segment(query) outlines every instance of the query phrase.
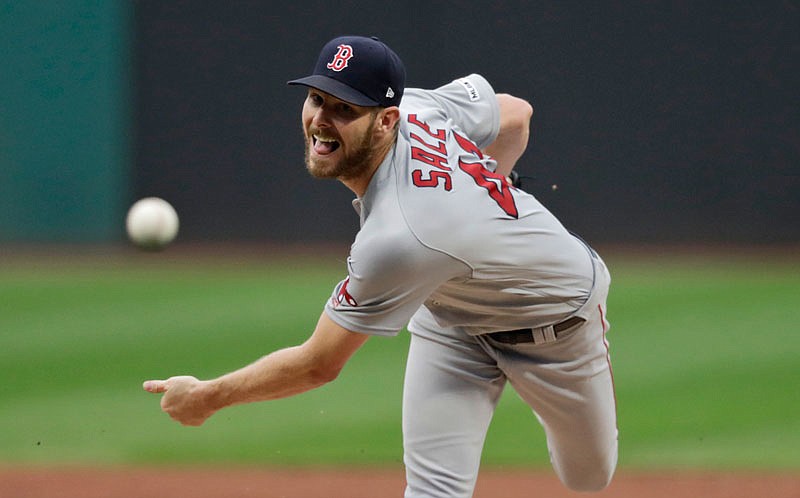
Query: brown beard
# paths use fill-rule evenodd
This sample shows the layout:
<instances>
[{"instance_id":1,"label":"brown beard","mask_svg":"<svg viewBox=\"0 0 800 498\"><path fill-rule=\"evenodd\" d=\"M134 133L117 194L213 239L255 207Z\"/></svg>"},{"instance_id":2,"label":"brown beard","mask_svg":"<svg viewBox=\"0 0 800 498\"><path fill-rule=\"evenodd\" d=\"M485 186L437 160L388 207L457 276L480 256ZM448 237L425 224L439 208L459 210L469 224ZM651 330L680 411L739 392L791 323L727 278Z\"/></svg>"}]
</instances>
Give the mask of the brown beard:
<instances>
[{"instance_id":1,"label":"brown beard","mask_svg":"<svg viewBox=\"0 0 800 498\"><path fill-rule=\"evenodd\" d=\"M376 153L373 147L374 125L377 116L374 112L370 124L361 140L352 151L332 166L324 168L312 162L310 155L311 140L305 139L305 159L306 167L310 174L317 178L333 178L344 180L355 178L361 176L370 170Z\"/></svg>"}]
</instances>

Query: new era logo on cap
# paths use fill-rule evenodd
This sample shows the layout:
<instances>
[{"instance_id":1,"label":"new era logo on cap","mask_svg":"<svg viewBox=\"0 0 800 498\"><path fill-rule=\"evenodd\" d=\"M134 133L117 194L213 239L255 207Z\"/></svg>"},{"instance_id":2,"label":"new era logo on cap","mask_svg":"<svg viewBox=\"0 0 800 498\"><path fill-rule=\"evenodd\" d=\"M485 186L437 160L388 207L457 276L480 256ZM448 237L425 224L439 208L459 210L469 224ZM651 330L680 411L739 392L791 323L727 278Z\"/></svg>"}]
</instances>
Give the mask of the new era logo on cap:
<instances>
[{"instance_id":1,"label":"new era logo on cap","mask_svg":"<svg viewBox=\"0 0 800 498\"><path fill-rule=\"evenodd\" d=\"M346 36L333 39L326 44L320 53L312 75L302 78L289 81L289 85L302 85L318 89L350 103L362 106L375 106L386 107L399 105L402 98L405 81L405 69L401 60L389 47L375 37Z\"/></svg>"}]
</instances>

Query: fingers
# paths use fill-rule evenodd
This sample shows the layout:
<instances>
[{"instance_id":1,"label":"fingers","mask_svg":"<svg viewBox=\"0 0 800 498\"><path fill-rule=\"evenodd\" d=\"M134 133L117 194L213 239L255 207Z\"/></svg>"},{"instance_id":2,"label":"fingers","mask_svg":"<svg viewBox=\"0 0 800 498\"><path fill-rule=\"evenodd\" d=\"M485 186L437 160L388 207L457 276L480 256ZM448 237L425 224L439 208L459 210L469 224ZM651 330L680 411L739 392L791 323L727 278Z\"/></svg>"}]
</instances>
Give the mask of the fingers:
<instances>
[{"instance_id":1,"label":"fingers","mask_svg":"<svg viewBox=\"0 0 800 498\"><path fill-rule=\"evenodd\" d=\"M164 393L171 389L182 391L191 385L198 382L197 378L190 376L175 376L164 380L149 380L144 382L142 387L146 391L153 393Z\"/></svg>"},{"instance_id":2,"label":"fingers","mask_svg":"<svg viewBox=\"0 0 800 498\"><path fill-rule=\"evenodd\" d=\"M215 412L204 404L202 395L198 395L196 387L202 383L196 378L192 376L175 376L164 380L150 380L144 381L142 386L145 391L156 394L163 393L160 401L161 409L173 419L185 426L200 426Z\"/></svg>"},{"instance_id":3,"label":"fingers","mask_svg":"<svg viewBox=\"0 0 800 498\"><path fill-rule=\"evenodd\" d=\"M161 380L148 380L143 383L143 389L148 392L155 393L163 393L167 391L167 381Z\"/></svg>"}]
</instances>

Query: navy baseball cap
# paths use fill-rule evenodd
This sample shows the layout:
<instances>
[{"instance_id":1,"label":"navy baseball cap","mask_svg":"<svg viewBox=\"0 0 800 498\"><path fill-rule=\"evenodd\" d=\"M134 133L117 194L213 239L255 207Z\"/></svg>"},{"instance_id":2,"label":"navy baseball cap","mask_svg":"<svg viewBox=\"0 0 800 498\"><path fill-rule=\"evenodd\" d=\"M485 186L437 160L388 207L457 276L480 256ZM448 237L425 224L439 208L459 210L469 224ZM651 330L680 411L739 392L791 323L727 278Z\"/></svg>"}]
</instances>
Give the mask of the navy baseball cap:
<instances>
[{"instance_id":1,"label":"navy baseball cap","mask_svg":"<svg viewBox=\"0 0 800 498\"><path fill-rule=\"evenodd\" d=\"M376 37L344 36L329 41L323 48L319 56L312 75L302 78L289 81L288 85L302 85L318 89L349 103L361 106L375 106L386 107L399 105L404 91L405 79L405 69L400 57Z\"/></svg>"}]
</instances>

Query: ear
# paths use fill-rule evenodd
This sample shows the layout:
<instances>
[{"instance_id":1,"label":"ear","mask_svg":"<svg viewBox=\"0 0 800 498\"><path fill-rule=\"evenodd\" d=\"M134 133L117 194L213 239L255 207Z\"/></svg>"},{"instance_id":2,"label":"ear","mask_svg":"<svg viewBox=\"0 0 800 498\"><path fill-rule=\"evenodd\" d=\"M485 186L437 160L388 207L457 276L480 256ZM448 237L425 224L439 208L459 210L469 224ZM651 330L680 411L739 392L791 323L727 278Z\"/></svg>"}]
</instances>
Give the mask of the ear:
<instances>
[{"instance_id":1,"label":"ear","mask_svg":"<svg viewBox=\"0 0 800 498\"><path fill-rule=\"evenodd\" d=\"M381 132L386 133L393 133L396 126L400 119L400 112L398 107L392 106L393 107L388 107L381 110L376 120L376 125Z\"/></svg>"}]
</instances>

